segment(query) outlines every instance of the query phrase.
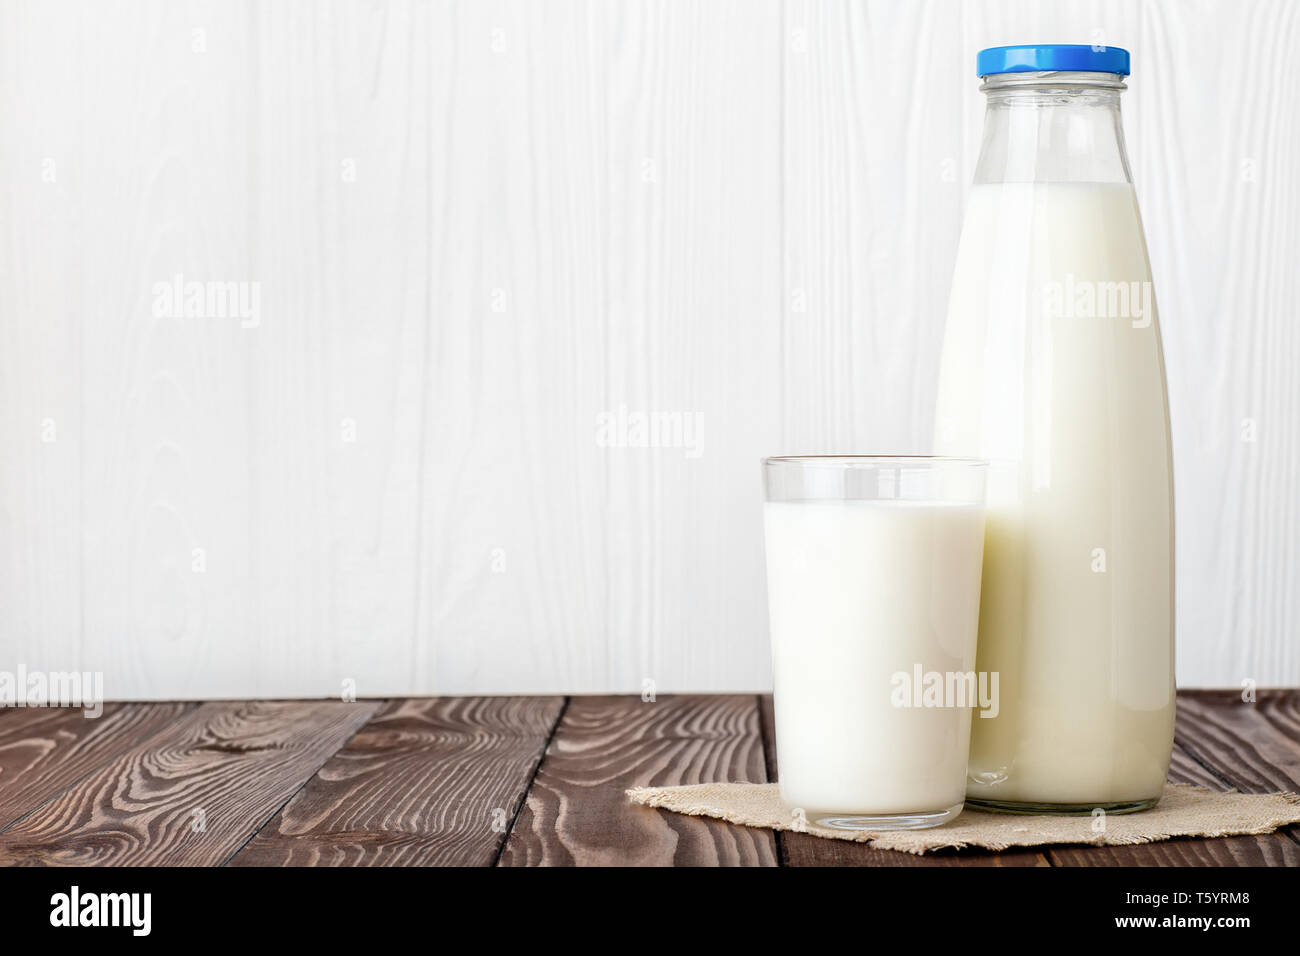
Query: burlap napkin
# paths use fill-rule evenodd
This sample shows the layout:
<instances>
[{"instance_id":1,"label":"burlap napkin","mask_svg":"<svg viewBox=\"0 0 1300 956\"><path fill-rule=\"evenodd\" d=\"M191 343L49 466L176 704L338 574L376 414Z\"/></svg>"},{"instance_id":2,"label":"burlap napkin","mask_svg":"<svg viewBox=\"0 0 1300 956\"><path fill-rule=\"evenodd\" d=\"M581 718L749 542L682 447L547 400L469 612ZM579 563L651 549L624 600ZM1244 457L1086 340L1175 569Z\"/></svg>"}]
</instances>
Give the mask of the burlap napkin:
<instances>
[{"instance_id":1,"label":"burlap napkin","mask_svg":"<svg viewBox=\"0 0 1300 956\"><path fill-rule=\"evenodd\" d=\"M715 783L657 788L636 788L625 792L633 803L689 815L712 817L747 826L808 833L821 837L868 843L873 847L920 854L943 848L981 847L997 851L1011 847L1058 844L1128 845L1154 842L1181 836L1206 837L1270 833L1280 826L1300 822L1300 796L1290 793L1251 795L1234 791L1216 792L1184 784L1166 784L1161 800L1154 809L1130 814L1112 814L1105 817L1002 814L967 809L951 823L931 829L869 832L823 828L804 821L781 800L778 784Z\"/></svg>"}]
</instances>

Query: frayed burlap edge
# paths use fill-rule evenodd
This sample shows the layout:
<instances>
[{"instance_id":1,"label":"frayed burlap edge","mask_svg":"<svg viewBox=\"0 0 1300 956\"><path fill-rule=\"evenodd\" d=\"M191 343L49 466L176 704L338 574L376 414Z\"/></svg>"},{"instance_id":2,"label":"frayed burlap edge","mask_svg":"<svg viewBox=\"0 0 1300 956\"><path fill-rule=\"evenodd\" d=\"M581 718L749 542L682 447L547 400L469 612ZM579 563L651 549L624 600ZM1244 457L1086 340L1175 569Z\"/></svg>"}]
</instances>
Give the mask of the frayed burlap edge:
<instances>
[{"instance_id":1,"label":"frayed burlap edge","mask_svg":"<svg viewBox=\"0 0 1300 956\"><path fill-rule=\"evenodd\" d=\"M967 810L949 824L925 830L853 831L832 829L805 822L801 814L781 801L778 784L717 783L667 787L639 787L625 791L632 803L692 816L706 816L745 826L806 833L820 837L866 843L875 848L920 854L937 849L975 847L996 850L1025 846L1064 845L1137 845L1179 837L1211 837L1263 834L1300 821L1300 796L1292 793L1252 794L1217 791L1185 784L1167 784L1157 807L1137 813L1090 816L1016 815Z\"/></svg>"}]
</instances>

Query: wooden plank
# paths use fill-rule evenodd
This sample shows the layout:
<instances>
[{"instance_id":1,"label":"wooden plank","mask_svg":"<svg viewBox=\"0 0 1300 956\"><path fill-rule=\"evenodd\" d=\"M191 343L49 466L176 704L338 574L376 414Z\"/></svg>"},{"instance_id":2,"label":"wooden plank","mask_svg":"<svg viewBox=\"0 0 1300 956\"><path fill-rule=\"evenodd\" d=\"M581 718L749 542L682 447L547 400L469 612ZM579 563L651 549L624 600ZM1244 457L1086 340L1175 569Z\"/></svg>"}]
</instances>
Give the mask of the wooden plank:
<instances>
[{"instance_id":1,"label":"wooden plank","mask_svg":"<svg viewBox=\"0 0 1300 956\"><path fill-rule=\"evenodd\" d=\"M159 0L139 0L114 11L91 4L75 4L79 109L59 116L78 131L75 148L66 160L80 212L64 240L75 244L80 275L76 286L51 290L50 307L75 310L83 395L78 432L83 467L74 475L81 518L81 589L75 595L83 625L75 658L63 666L110 675L106 693L117 699L198 699L263 694L268 675L286 680L316 656L305 655L293 666L270 672L259 656L279 636L249 618L251 590L280 591L284 581L264 572L251 534L256 525L248 508L262 474L250 468L250 432L259 417L249 402L251 357L264 345L256 328L246 328L223 283L240 283L250 306L253 284L262 282L262 320L270 324L272 276L258 276L249 257L250 196L254 185L249 120L257 105L249 6L215 6L201 13ZM220 283L224 302L195 295L190 314L164 294L180 275L182 283Z\"/></svg>"},{"instance_id":2,"label":"wooden plank","mask_svg":"<svg viewBox=\"0 0 1300 956\"><path fill-rule=\"evenodd\" d=\"M438 635L416 665L418 675L432 674L438 693L640 692L647 679L664 688L749 689L769 682L763 604L752 600L762 582L761 521L756 519L757 459L780 445L780 215L779 0L715 0L709 3L508 2L461 5L432 31L433 120L426 149L433 167L429 274L435 313L427 358L422 488L421 631ZM684 427L652 436L634 420L658 413ZM726 561L700 540L726 543Z\"/></svg>"},{"instance_id":3,"label":"wooden plank","mask_svg":"<svg viewBox=\"0 0 1300 956\"><path fill-rule=\"evenodd\" d=\"M1238 691L1203 691L1183 692L1179 694L1180 740L1194 757L1232 785L1246 792L1300 791L1300 690L1258 690L1256 702L1243 701Z\"/></svg>"},{"instance_id":4,"label":"wooden plank","mask_svg":"<svg viewBox=\"0 0 1300 956\"><path fill-rule=\"evenodd\" d=\"M1297 691L1261 692L1258 705L1244 704L1235 692L1180 691L1178 697L1175 748L1168 779L1223 791L1233 786L1245 792L1267 792L1283 789L1297 790L1296 773L1300 766L1300 745L1295 741L1300 728ZM1050 854L1053 864L1069 866L1125 865L1138 866L1210 865L1217 866L1300 865L1300 844L1287 834L1296 832L1294 827L1272 834L1209 839L1180 839L1133 847L1055 847Z\"/></svg>"},{"instance_id":5,"label":"wooden plank","mask_svg":"<svg viewBox=\"0 0 1300 956\"><path fill-rule=\"evenodd\" d=\"M602 580L607 607L599 628L607 663L597 692L640 692L648 679L664 690L748 691L770 685L758 461L764 456L800 450L783 433L783 328L781 274L781 0L712 0L706 3L632 2L594 4L582 15L600 23L606 217L601 336L582 345L600 352L602 405L586 410L594 427L597 415L682 415L682 433L640 448L631 427L597 449L598 487L605 500ZM568 531L554 536L584 548Z\"/></svg>"},{"instance_id":6,"label":"wooden plank","mask_svg":"<svg viewBox=\"0 0 1300 956\"><path fill-rule=\"evenodd\" d=\"M244 844L379 707L375 702L224 702L203 704L150 739L140 743L83 778L0 834L0 864L119 865L209 865L224 862Z\"/></svg>"},{"instance_id":7,"label":"wooden plank","mask_svg":"<svg viewBox=\"0 0 1300 956\"><path fill-rule=\"evenodd\" d=\"M81 92L90 56L86 12L70 4L0 3L0 61L5 64L6 81L0 86L1 146L6 172L0 185L0 429L0 511L4 520L0 541L0 658L8 669L22 661L30 671L89 670L82 657L85 526L81 498L84 457L80 438L86 406L105 400L85 389L82 327L103 289L88 274L82 224L90 207L111 204L111 195L85 196L79 184L99 162L86 163L81 144L90 121ZM104 15L130 35L129 9ZM118 242L130 230L125 219L118 218ZM133 100L118 99L118 109L125 111ZM101 466L89 466L97 478L103 477Z\"/></svg>"},{"instance_id":8,"label":"wooden plank","mask_svg":"<svg viewBox=\"0 0 1300 956\"><path fill-rule=\"evenodd\" d=\"M564 706L564 698L453 698L392 701L355 735L233 860L231 865L490 865L496 858Z\"/></svg>"},{"instance_id":9,"label":"wooden plank","mask_svg":"<svg viewBox=\"0 0 1300 956\"><path fill-rule=\"evenodd\" d=\"M919 855L889 850L874 849L865 845L795 833L784 832L776 834L783 864L789 866L902 867L962 866L1048 866L1048 860L1042 853L1028 849L1015 849L998 853L977 849L947 850ZM758 697L768 780L779 780L774 723L773 699L771 694Z\"/></svg>"},{"instance_id":10,"label":"wooden plank","mask_svg":"<svg viewBox=\"0 0 1300 956\"><path fill-rule=\"evenodd\" d=\"M1054 848L1049 855L1054 866L1198 866L1202 867L1269 866L1300 866L1300 853L1295 842L1281 834L1267 834L1259 836L1224 837L1207 839L1179 838L1138 846L1071 847Z\"/></svg>"},{"instance_id":11,"label":"wooden plank","mask_svg":"<svg viewBox=\"0 0 1300 956\"><path fill-rule=\"evenodd\" d=\"M1300 214L1300 183L1294 173L1300 152L1300 74L1286 65L1300 44L1300 20L1294 4L1279 0L1251 4L1249 16L1205 15L1189 5L1168 1L1112 7L1138 28L1125 122L1160 310L1170 319L1162 329L1173 427L1177 522L1178 681L1185 686L1238 686L1247 677L1266 687L1300 685L1300 604L1295 597L1300 565L1300 502L1294 492L1294 477L1300 469L1300 392L1294 385L1294 370L1300 362L1300 326L1293 319L1300 292ZM1250 55L1250 71L1209 71L1181 52L1210 46L1228 56ZM1273 77L1264 96L1252 96L1258 76ZM1249 257L1223 254L1225 235L1234 249L1255 249ZM1108 37L1123 35L1103 22Z\"/></svg>"},{"instance_id":12,"label":"wooden plank","mask_svg":"<svg viewBox=\"0 0 1300 956\"><path fill-rule=\"evenodd\" d=\"M790 0L784 5L783 108L783 245L785 282L782 367L779 374L786 453L841 453L845 450L890 448L923 451L931 446L936 381L946 305L961 222L964 185L969 183L979 137L966 129L962 95L974 95L973 50L962 43L961 28L967 16L954 16L943 0L920 3ZM923 42L900 43L903 37L925 37Z\"/></svg>"},{"instance_id":13,"label":"wooden plank","mask_svg":"<svg viewBox=\"0 0 1300 956\"><path fill-rule=\"evenodd\" d=\"M757 703L753 695L736 696L672 696L649 702L627 697L577 697L571 701L551 741L500 861L502 865L777 865L774 833L629 805L623 790L635 786L660 786L724 780L762 782L766 779Z\"/></svg>"},{"instance_id":14,"label":"wooden plank","mask_svg":"<svg viewBox=\"0 0 1300 956\"><path fill-rule=\"evenodd\" d=\"M441 694L587 692L608 689L610 626L607 583L612 522L627 520L606 507L607 466L595 439L595 415L607 404L605 358L615 306L607 296L609 153L604 96L609 80L603 6L565 0L547 4L508 1L431 7L426 84L432 95L427 139L418 143L431 167L426 219L428 257L410 268L430 281L422 362L420 510L419 595L411 616L423 636L412 676Z\"/></svg>"},{"instance_id":15,"label":"wooden plank","mask_svg":"<svg viewBox=\"0 0 1300 956\"><path fill-rule=\"evenodd\" d=\"M98 718L87 718L81 708L6 708L0 711L0 831L52 798L86 774L161 730L194 706L181 703L109 704Z\"/></svg>"},{"instance_id":16,"label":"wooden plank","mask_svg":"<svg viewBox=\"0 0 1300 956\"><path fill-rule=\"evenodd\" d=\"M456 57L442 48L450 11L413 0L381 4L288 2L247 6L245 35L257 91L246 129L250 183L243 195L251 276L263 281L264 322L245 332L244 385L233 402L247 424L247 446L235 457L250 479L248 495L224 502L231 521L246 523L255 560L238 599L251 626L236 635L240 651L255 657L258 685L227 682L223 696L333 697L342 680L353 680L360 698L432 693L433 670L425 656L441 628L417 623L421 592L452 574L419 567L420 538L446 531L419 513L425 471L446 461L420 445L424 421L441 410L427 401L428 358L439 329L427 266L430 245L433 100L447 87Z\"/></svg>"},{"instance_id":17,"label":"wooden plank","mask_svg":"<svg viewBox=\"0 0 1300 956\"><path fill-rule=\"evenodd\" d=\"M1192 691L1179 696L1180 709L1187 713L1189 726L1194 730L1182 744L1196 759L1229 784L1245 792L1300 791L1300 689L1261 690L1254 701L1245 701L1238 691ZM1300 845L1300 826L1291 826L1278 831Z\"/></svg>"}]
</instances>

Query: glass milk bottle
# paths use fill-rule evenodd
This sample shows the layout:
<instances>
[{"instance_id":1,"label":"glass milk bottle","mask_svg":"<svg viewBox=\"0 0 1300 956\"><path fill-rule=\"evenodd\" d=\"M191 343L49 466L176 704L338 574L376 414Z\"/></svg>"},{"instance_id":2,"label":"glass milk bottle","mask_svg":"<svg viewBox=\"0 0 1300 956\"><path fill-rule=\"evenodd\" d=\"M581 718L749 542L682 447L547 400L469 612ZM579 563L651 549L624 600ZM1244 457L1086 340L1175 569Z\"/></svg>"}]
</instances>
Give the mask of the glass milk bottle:
<instances>
[{"instance_id":1,"label":"glass milk bottle","mask_svg":"<svg viewBox=\"0 0 1300 956\"><path fill-rule=\"evenodd\" d=\"M972 806L1031 812L1121 812L1151 807L1160 797L1171 754L1174 719L1173 634L1173 521L1170 434L1162 349L1144 235L1124 147L1119 106L1130 55L1119 48L1050 45L984 49L976 59L987 103L983 142L958 250L945 333L935 425L935 453L990 459L977 669L1000 674L997 716L973 719L967 799Z\"/></svg>"}]
</instances>

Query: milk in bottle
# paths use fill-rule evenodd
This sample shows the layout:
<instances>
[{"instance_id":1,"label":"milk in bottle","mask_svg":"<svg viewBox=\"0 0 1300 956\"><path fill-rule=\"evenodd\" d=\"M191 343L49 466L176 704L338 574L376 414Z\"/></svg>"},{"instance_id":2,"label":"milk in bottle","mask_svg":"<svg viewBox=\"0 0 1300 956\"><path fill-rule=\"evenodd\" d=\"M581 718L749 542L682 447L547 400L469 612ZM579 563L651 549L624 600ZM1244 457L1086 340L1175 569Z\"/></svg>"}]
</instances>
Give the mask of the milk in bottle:
<instances>
[{"instance_id":1,"label":"milk in bottle","mask_svg":"<svg viewBox=\"0 0 1300 956\"><path fill-rule=\"evenodd\" d=\"M935 430L935 453L990 459L977 669L998 674L1001 697L997 718L973 721L967 799L971 804L1011 810L1075 812L1137 810L1158 800L1168 767L1173 735L1173 522L1170 435L1161 341L1144 235L1123 145L1119 106L1129 54L1116 48L1037 46L985 50L978 59L988 100L982 151L964 219L946 324Z\"/></svg>"}]
</instances>

